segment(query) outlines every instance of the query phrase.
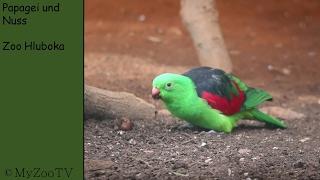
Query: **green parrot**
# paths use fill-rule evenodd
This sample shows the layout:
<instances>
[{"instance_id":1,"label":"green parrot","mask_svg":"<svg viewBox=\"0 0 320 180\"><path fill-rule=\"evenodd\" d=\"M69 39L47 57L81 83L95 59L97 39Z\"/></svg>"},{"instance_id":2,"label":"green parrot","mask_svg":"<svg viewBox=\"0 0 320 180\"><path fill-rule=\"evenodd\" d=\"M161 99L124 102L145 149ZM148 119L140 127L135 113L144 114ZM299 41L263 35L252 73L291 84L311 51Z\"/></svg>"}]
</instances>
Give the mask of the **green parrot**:
<instances>
[{"instance_id":1,"label":"green parrot","mask_svg":"<svg viewBox=\"0 0 320 180\"><path fill-rule=\"evenodd\" d=\"M161 99L164 103L167 109L175 116L186 121L195 126L220 132L230 133L236 125L237 121L241 119L248 119L260 121L281 128L287 128L286 124L282 121L276 118L266 114L258 110L257 106L266 101L272 100L272 96L263 90L249 87L238 78L219 69L215 69L208 67L198 67L192 69L185 73L181 74L166 73L158 76L153 80L152 97L155 99Z\"/></svg>"}]
</instances>

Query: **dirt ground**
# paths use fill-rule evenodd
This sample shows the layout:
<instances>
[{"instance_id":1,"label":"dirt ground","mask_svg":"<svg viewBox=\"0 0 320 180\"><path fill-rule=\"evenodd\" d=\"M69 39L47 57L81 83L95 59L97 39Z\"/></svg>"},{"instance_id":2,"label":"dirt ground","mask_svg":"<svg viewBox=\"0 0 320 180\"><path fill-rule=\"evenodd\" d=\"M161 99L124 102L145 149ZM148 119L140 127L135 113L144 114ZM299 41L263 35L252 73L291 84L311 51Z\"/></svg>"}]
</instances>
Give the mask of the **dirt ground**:
<instances>
[{"instance_id":1,"label":"dirt ground","mask_svg":"<svg viewBox=\"0 0 320 180\"><path fill-rule=\"evenodd\" d=\"M275 100L264 105L265 107L274 106L292 110L304 114L304 117L285 119L290 128L283 130L271 129L260 123L245 120L229 135L181 127L184 122L173 119L159 119L152 121L134 120L134 130L123 132L114 127L117 120L110 119L101 121L91 119L85 121L85 174L87 179L260 179L320 179L320 20L320 1L286 0L281 1L241 0L226 1L218 0L217 3L220 14L220 21L228 50L234 65L234 73L251 86L265 89L273 95ZM155 103L150 96L152 79L158 74L165 72L183 72L190 68L198 65L196 53L188 34L180 21L178 0L155 0L151 1L135 0L119 0L115 1L85 0L85 78L86 84L109 90L131 92L151 103Z\"/></svg>"}]
</instances>

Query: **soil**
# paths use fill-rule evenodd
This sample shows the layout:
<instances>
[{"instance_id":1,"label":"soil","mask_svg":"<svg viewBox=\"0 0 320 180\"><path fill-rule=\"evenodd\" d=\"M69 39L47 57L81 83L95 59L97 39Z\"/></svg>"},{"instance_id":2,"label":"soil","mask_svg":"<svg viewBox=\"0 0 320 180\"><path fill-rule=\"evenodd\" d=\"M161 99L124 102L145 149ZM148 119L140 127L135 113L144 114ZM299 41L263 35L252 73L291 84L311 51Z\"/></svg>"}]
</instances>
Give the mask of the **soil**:
<instances>
[{"instance_id":1,"label":"soil","mask_svg":"<svg viewBox=\"0 0 320 180\"><path fill-rule=\"evenodd\" d=\"M251 0L243 1L239 0L227 1L217 0L217 6L220 13L220 22L226 44L234 65L233 73L251 86L265 89L274 96L274 101L266 103L264 107L275 106L305 114L304 117L284 119L290 127L284 130L268 128L261 123L243 120L231 134L216 133L195 128L182 127L185 123L173 118L158 118L153 121L147 121L129 118L134 124L132 131L120 131L117 127L118 120L112 119L101 121L90 119L85 121L85 175L87 179L250 179L320 179L320 71L320 2L316 0L302 1L304 0L262 1ZM183 72L194 66L199 66L192 42L179 17L179 0L155 0L151 1L135 0L119 0L115 1L85 0L85 78L86 84L109 90L130 92L161 108L161 104L152 100L150 96L152 79L158 74L165 72Z\"/></svg>"}]
</instances>

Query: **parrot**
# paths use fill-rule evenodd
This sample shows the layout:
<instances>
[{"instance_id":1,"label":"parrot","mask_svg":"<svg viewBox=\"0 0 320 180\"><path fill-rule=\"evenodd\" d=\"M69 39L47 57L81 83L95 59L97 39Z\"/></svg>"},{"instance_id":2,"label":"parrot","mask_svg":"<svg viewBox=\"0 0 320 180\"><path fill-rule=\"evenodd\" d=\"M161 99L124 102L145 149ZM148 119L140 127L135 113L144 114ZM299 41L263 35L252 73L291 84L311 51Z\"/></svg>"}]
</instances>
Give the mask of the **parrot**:
<instances>
[{"instance_id":1,"label":"parrot","mask_svg":"<svg viewBox=\"0 0 320 180\"><path fill-rule=\"evenodd\" d=\"M227 73L220 69L202 66L193 68L183 74L167 73L161 74L155 77L152 82L152 90L151 95L153 99L162 101L167 109L176 117L190 123L191 125L218 132L231 133L236 126L238 121L241 119L256 120L283 129L288 128L285 122L277 118L260 111L257 106L266 101L272 101L272 96L262 89L250 87L237 77L230 73Z\"/></svg>"}]
</instances>

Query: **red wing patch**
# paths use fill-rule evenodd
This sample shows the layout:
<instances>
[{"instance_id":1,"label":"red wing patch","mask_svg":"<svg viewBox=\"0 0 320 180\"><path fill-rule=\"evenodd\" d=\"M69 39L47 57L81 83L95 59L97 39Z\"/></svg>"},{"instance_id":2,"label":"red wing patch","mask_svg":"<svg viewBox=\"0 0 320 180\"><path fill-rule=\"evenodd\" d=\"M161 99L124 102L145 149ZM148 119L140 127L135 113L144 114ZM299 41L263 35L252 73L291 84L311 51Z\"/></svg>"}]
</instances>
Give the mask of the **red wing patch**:
<instances>
[{"instance_id":1,"label":"red wing patch","mask_svg":"<svg viewBox=\"0 0 320 180\"><path fill-rule=\"evenodd\" d=\"M211 107L220 111L224 114L227 115L232 115L240 111L240 110L245 99L245 95L237 86L239 92L238 96L234 95L233 94L231 100L228 100L227 98L216 95L212 93L206 91L202 92L202 98L206 100Z\"/></svg>"}]
</instances>

